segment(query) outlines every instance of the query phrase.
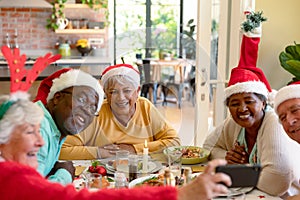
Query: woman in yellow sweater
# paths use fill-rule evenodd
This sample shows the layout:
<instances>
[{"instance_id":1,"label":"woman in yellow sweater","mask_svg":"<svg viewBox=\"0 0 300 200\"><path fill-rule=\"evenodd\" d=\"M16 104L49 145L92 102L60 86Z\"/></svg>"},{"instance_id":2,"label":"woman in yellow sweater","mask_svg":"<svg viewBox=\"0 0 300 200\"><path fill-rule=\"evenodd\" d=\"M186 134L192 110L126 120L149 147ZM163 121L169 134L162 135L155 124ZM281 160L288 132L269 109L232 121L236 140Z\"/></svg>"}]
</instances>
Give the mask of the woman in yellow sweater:
<instances>
[{"instance_id":1,"label":"woman in yellow sweater","mask_svg":"<svg viewBox=\"0 0 300 200\"><path fill-rule=\"evenodd\" d=\"M147 99L139 96L140 86L140 74L135 68L127 64L121 64L113 66L107 67L102 74L101 80L107 99L104 100L99 114L88 128L79 134L67 138L61 149L60 159L72 160L77 159L93 159L110 157L115 155L111 147L115 149L123 149L138 154L143 151L145 140L148 142L148 147L150 152L162 151L166 147L180 145L180 140L175 129L170 126L170 125L151 102Z\"/></svg>"}]
</instances>

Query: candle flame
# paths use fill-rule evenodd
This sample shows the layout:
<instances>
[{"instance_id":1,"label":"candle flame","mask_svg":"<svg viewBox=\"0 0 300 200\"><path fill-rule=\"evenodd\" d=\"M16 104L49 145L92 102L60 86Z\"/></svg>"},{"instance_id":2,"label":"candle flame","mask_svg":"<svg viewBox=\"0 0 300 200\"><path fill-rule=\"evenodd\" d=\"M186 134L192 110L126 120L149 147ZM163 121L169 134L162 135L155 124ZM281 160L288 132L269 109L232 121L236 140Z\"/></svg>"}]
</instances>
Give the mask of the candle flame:
<instances>
[{"instance_id":1,"label":"candle flame","mask_svg":"<svg viewBox=\"0 0 300 200\"><path fill-rule=\"evenodd\" d=\"M147 148L147 140L145 140L144 148Z\"/></svg>"}]
</instances>

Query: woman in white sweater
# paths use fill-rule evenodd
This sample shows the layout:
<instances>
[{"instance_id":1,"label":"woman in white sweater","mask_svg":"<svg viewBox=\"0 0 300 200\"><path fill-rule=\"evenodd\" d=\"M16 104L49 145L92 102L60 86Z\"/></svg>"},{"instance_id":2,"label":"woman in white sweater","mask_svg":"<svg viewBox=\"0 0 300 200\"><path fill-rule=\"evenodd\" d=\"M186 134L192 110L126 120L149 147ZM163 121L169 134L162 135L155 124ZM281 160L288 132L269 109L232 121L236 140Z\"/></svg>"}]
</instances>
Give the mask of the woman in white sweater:
<instances>
[{"instance_id":1,"label":"woman in white sweater","mask_svg":"<svg viewBox=\"0 0 300 200\"><path fill-rule=\"evenodd\" d=\"M225 102L231 114L225 121L210 134L204 143L204 148L211 150L211 159L216 158L225 158L229 164L261 164L262 170L257 188L269 194L277 196L281 196L289 194L294 194L298 192L293 186L299 179L296 174L300 171L300 167L296 165L292 154L300 151L299 146L287 137L273 109L267 105L268 95L272 90L262 70L256 67L258 45L260 40L259 36L247 33L243 35L240 61L238 66L232 69L228 86L225 90Z\"/></svg>"}]
</instances>

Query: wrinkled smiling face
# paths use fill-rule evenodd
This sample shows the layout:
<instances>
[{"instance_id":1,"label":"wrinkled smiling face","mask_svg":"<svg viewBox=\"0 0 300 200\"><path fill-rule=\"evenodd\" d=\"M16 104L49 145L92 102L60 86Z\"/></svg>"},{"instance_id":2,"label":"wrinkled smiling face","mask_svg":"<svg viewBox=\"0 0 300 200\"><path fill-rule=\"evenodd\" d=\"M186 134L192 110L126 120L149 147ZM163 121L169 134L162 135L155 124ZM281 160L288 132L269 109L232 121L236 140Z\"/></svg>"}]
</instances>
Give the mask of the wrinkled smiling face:
<instances>
[{"instance_id":1,"label":"wrinkled smiling face","mask_svg":"<svg viewBox=\"0 0 300 200\"><path fill-rule=\"evenodd\" d=\"M105 91L108 103L109 103L114 114L115 115L129 115L129 116L133 114L135 110L135 104L137 100L138 96L138 92L139 90L135 88L131 82L125 79L122 80L123 83L117 82L117 81L107 87Z\"/></svg>"},{"instance_id":2,"label":"wrinkled smiling face","mask_svg":"<svg viewBox=\"0 0 300 200\"><path fill-rule=\"evenodd\" d=\"M75 87L68 88L56 93L53 99L54 106L52 116L56 124L61 132L63 136L71 135L79 133L88 127L92 121L96 113L99 99L97 94L95 90L90 87L86 86L73 86Z\"/></svg>"},{"instance_id":3,"label":"wrinkled smiling face","mask_svg":"<svg viewBox=\"0 0 300 200\"><path fill-rule=\"evenodd\" d=\"M280 121L285 131L291 139L292 139L300 143L300 99L298 98L294 98L296 99L290 99L283 102L278 106L277 111L279 118Z\"/></svg>"},{"instance_id":4,"label":"wrinkled smiling face","mask_svg":"<svg viewBox=\"0 0 300 200\"><path fill-rule=\"evenodd\" d=\"M259 127L263 118L264 113L263 111L265 106L265 102L261 101L258 97L258 96L253 93L240 93L236 94L233 94L233 95L229 97L228 106L230 112L234 121L244 128L254 128L254 129Z\"/></svg>"},{"instance_id":5,"label":"wrinkled smiling face","mask_svg":"<svg viewBox=\"0 0 300 200\"><path fill-rule=\"evenodd\" d=\"M45 144L40 133L40 125L33 125L28 123L24 123L24 124L16 126L13 130L11 134L11 136L8 142L9 143L3 144L1 146L2 156L8 161L12 161L20 163L25 165L30 166L36 169L38 167L37 154L41 146Z\"/></svg>"}]
</instances>

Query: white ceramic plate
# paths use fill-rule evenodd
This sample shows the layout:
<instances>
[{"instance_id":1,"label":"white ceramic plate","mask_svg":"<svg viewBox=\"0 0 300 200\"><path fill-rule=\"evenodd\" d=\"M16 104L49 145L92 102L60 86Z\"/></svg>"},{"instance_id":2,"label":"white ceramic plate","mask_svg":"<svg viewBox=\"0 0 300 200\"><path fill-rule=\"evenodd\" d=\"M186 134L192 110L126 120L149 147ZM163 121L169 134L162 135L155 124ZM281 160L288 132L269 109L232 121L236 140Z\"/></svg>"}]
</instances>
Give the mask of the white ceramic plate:
<instances>
[{"instance_id":1,"label":"white ceramic plate","mask_svg":"<svg viewBox=\"0 0 300 200\"><path fill-rule=\"evenodd\" d=\"M153 173L158 171L162 168L162 164L160 162L156 161L148 161L148 173ZM112 162L110 162L106 164L107 171L110 172L114 173L117 170L112 166ZM127 165L120 165L118 168L118 170L122 172L129 173L129 171ZM142 173L142 170L139 170L138 173Z\"/></svg>"},{"instance_id":2,"label":"white ceramic plate","mask_svg":"<svg viewBox=\"0 0 300 200\"><path fill-rule=\"evenodd\" d=\"M146 180L150 179L154 177L158 177L158 174L152 174L152 175L141 177L134 180L129 183L128 187L131 188L135 187L136 185L141 183L145 181Z\"/></svg>"},{"instance_id":3,"label":"white ceramic plate","mask_svg":"<svg viewBox=\"0 0 300 200\"><path fill-rule=\"evenodd\" d=\"M230 197L238 196L243 194L247 194L248 193L254 189L253 187L240 187L238 188L229 188L229 193L227 194L221 195L218 197L225 197L232 196Z\"/></svg>"}]
</instances>

